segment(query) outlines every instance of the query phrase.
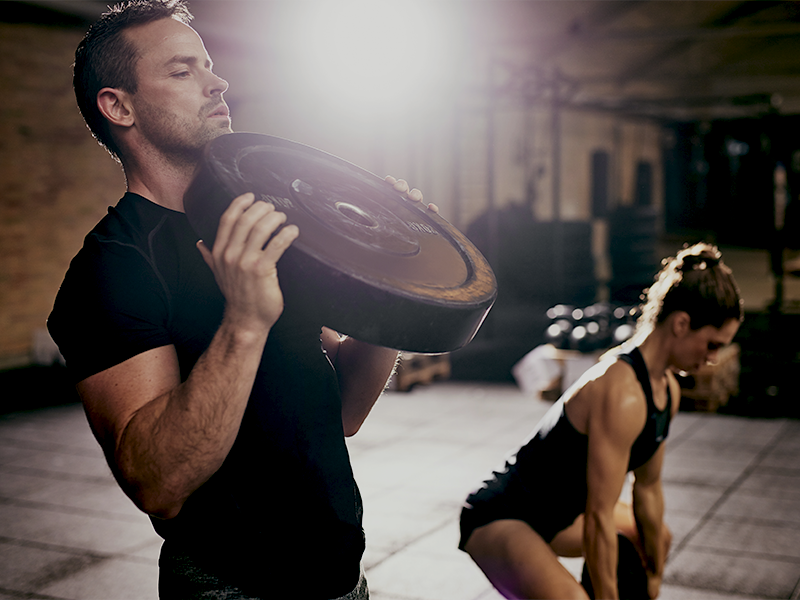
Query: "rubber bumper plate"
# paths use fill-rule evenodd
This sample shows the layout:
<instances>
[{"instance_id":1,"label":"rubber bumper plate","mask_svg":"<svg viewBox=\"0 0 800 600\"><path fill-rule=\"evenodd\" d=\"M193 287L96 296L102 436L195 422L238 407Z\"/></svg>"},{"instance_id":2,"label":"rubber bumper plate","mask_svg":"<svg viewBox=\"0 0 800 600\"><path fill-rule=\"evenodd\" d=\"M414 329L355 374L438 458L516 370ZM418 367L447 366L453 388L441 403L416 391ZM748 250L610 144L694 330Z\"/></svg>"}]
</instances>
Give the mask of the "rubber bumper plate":
<instances>
[{"instance_id":1,"label":"rubber bumper plate","mask_svg":"<svg viewBox=\"0 0 800 600\"><path fill-rule=\"evenodd\" d=\"M272 136L249 133L232 133L218 137L206 146L201 162L184 197L185 211L192 227L210 248L213 244L221 216L234 198L248 191L287 214L287 222L298 225L301 234L278 262L279 275L285 302L321 318L322 323L339 332L369 343L406 351L431 354L447 352L463 347L473 338L497 296L496 279L486 259L462 233L424 205L407 200L382 179L346 161L305 145Z\"/></svg>"}]
</instances>

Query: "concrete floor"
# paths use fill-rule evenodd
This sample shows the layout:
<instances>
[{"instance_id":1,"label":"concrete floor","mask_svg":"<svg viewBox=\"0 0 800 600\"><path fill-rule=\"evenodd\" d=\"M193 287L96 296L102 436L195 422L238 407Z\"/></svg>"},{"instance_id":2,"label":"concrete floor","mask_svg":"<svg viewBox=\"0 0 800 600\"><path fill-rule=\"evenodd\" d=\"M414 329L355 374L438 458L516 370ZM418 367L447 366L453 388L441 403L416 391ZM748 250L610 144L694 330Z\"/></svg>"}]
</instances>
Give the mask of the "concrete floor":
<instances>
[{"instance_id":1,"label":"concrete floor","mask_svg":"<svg viewBox=\"0 0 800 600\"><path fill-rule=\"evenodd\" d=\"M415 388L410 392L388 392L378 403L360 433L349 440L355 472L365 500L364 524L368 542L365 563L373 600L494 600L500 598L468 556L457 550L459 508L467 493L520 442L551 403L523 395L515 386L445 382ZM79 404L0 416L0 600L24 598L86 600L156 599L159 540L145 516L119 491L90 432ZM788 419L757 419L701 413L680 413L671 429L665 469L666 518L676 536L661 597L666 599L799 598L800 586L800 421ZM565 564L578 575L582 560L573 558Z\"/></svg>"}]
</instances>

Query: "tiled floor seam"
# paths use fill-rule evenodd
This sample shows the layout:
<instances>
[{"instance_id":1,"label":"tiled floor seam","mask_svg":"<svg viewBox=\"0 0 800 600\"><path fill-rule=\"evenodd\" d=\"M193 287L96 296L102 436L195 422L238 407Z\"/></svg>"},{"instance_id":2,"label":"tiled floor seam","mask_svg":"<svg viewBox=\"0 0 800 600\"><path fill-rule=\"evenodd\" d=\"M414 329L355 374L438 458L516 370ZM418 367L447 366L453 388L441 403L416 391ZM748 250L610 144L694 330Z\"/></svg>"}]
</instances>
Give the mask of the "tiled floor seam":
<instances>
[{"instance_id":1,"label":"tiled floor seam","mask_svg":"<svg viewBox=\"0 0 800 600\"><path fill-rule=\"evenodd\" d=\"M22 466L15 467L15 466L0 464L0 473L5 473L13 475L20 475L65 481L72 481L92 484L109 485L116 485L113 479L113 476L109 470L107 475L86 475Z\"/></svg>"},{"instance_id":2,"label":"tiled floor seam","mask_svg":"<svg viewBox=\"0 0 800 600\"><path fill-rule=\"evenodd\" d=\"M688 544L691 540L711 519L722 505L742 484L757 468L782 437L787 428L786 422L784 423L776 434L767 442L762 446L758 453L748 465L743 470L740 474L721 494L714 503L674 548L670 553L671 558L677 556Z\"/></svg>"},{"instance_id":3,"label":"tiled floor seam","mask_svg":"<svg viewBox=\"0 0 800 600\"><path fill-rule=\"evenodd\" d=\"M680 446L684 441L693 435L695 431L703 425L703 421L698 419L693 422L677 435L671 435L667 438L666 453L669 453Z\"/></svg>"},{"instance_id":4,"label":"tiled floor seam","mask_svg":"<svg viewBox=\"0 0 800 600\"><path fill-rule=\"evenodd\" d=\"M71 600L66 598L35 593L36 592L24 592L0 587L0 594L6 595L13 598L23 600Z\"/></svg>"},{"instance_id":5,"label":"tiled floor seam","mask_svg":"<svg viewBox=\"0 0 800 600\"><path fill-rule=\"evenodd\" d=\"M443 529L451 524L452 520L448 520L424 532L393 550L376 562L371 564L367 570L367 574L371 570L379 566L387 560L417 542L421 539L426 537Z\"/></svg>"},{"instance_id":6,"label":"tiled floor seam","mask_svg":"<svg viewBox=\"0 0 800 600\"><path fill-rule=\"evenodd\" d=\"M153 544L152 541L143 542L129 548L122 552L100 552L56 544L0 536L0 544L30 548L79 556L88 556L94 558L99 562L112 559L144 564L153 564L153 560L142 556L136 556L133 554Z\"/></svg>"},{"instance_id":7,"label":"tiled floor seam","mask_svg":"<svg viewBox=\"0 0 800 600\"><path fill-rule=\"evenodd\" d=\"M800 579L799 579L790 597L790 600L796 600L800 599Z\"/></svg>"},{"instance_id":8,"label":"tiled floor seam","mask_svg":"<svg viewBox=\"0 0 800 600\"><path fill-rule=\"evenodd\" d=\"M142 516L98 510L29 500L22 500L4 497L0 496L0 505L16 506L27 509L43 510L50 512L91 517L114 521L119 521L133 523L138 523L142 521Z\"/></svg>"},{"instance_id":9,"label":"tiled floor seam","mask_svg":"<svg viewBox=\"0 0 800 600\"><path fill-rule=\"evenodd\" d=\"M0 446L24 450L28 450L57 453L79 457L94 457L98 454L97 450L74 445L36 440L30 440L4 436L0 436Z\"/></svg>"},{"instance_id":10,"label":"tiled floor seam","mask_svg":"<svg viewBox=\"0 0 800 600\"><path fill-rule=\"evenodd\" d=\"M108 559L92 554L76 555L66 560L59 561L38 572L36 576L29 581L29 587L34 587L34 589L44 589L76 575L82 571L96 566L104 562Z\"/></svg>"},{"instance_id":11,"label":"tiled floor seam","mask_svg":"<svg viewBox=\"0 0 800 600\"><path fill-rule=\"evenodd\" d=\"M800 557L796 556L784 555L766 552L756 552L745 550L736 550L720 548L715 546L694 545L687 549L693 552L713 554L715 556L725 556L733 558L742 558L759 559L769 561L773 561L800 566Z\"/></svg>"}]
</instances>

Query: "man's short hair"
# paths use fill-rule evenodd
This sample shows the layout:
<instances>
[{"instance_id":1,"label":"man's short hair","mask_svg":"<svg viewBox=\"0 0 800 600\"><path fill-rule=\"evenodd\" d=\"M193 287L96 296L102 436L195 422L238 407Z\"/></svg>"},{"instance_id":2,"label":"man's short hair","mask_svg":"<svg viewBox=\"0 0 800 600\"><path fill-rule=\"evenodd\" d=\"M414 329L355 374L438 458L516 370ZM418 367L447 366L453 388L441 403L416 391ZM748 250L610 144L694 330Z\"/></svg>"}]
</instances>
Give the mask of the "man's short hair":
<instances>
[{"instance_id":1,"label":"man's short hair","mask_svg":"<svg viewBox=\"0 0 800 600\"><path fill-rule=\"evenodd\" d=\"M172 18L187 24L193 19L185 0L128 0L109 8L89 29L77 48L73 68L73 85L78 106L87 125L95 138L116 160L120 160L120 150L111 136L108 123L97 107L97 93L105 87L117 88L130 93L137 92L136 63L139 57L136 47L122 34L125 29L167 18Z\"/></svg>"}]
</instances>

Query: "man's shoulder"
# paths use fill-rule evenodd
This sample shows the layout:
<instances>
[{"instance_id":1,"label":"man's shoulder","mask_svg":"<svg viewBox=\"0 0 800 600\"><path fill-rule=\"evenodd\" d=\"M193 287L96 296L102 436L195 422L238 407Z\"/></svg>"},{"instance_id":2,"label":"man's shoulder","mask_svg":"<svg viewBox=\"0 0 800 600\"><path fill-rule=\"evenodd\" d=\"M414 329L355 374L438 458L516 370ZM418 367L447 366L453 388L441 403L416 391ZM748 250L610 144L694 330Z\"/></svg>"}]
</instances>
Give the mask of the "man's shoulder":
<instances>
[{"instance_id":1,"label":"man's shoulder","mask_svg":"<svg viewBox=\"0 0 800 600\"><path fill-rule=\"evenodd\" d=\"M101 242L138 245L146 242L152 232L172 216L180 214L168 210L136 194L127 193L113 206L109 207L107 214L98 222L88 235L86 240L91 239Z\"/></svg>"},{"instance_id":2,"label":"man's shoulder","mask_svg":"<svg viewBox=\"0 0 800 600\"><path fill-rule=\"evenodd\" d=\"M71 262L55 300L48 322L49 329L78 380L106 367L126 359L151 343L160 344L168 343L169 339L163 332L163 325L169 314L170 291L165 285L172 278L162 276L163 265L172 266L167 258L155 259L152 249L152 233L164 213L150 210L146 204L126 202L126 194L108 213L85 238L83 246ZM155 254L165 257L170 253L166 249Z\"/></svg>"},{"instance_id":3,"label":"man's shoulder","mask_svg":"<svg viewBox=\"0 0 800 600\"><path fill-rule=\"evenodd\" d=\"M115 287L126 291L134 281L144 282L143 278L157 282L161 280L156 273L156 264L170 254L172 241L169 249L164 248L158 253L162 258L154 257L153 246L154 231L164 228L164 222L172 211L162 211L160 207L140 197L127 194L116 205L109 208L107 213L84 238L83 245L71 261L60 290L59 296L82 295L81 290L103 290L103 296L113 295Z\"/></svg>"}]
</instances>

